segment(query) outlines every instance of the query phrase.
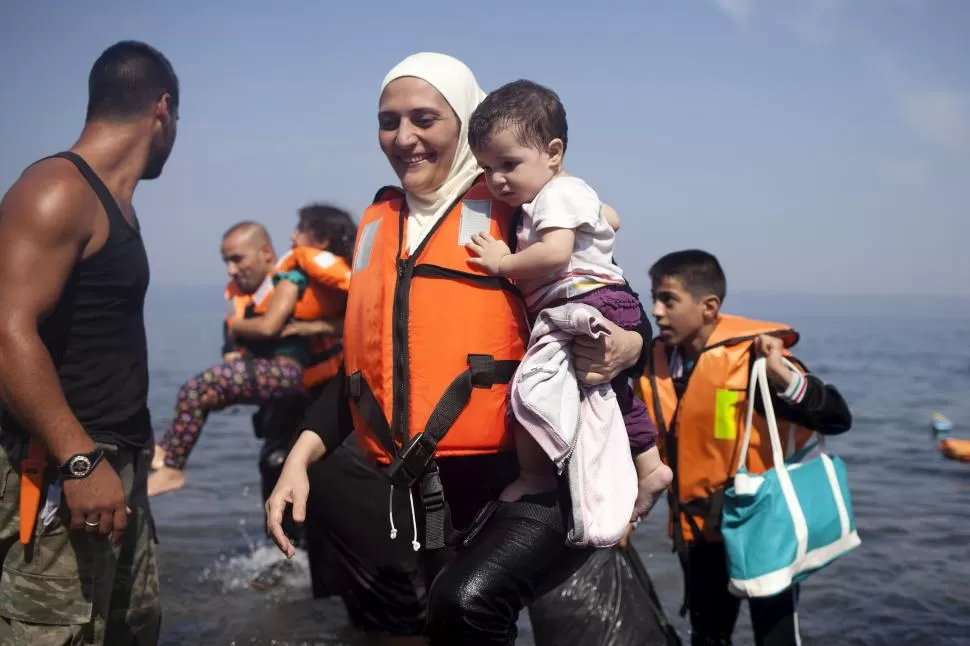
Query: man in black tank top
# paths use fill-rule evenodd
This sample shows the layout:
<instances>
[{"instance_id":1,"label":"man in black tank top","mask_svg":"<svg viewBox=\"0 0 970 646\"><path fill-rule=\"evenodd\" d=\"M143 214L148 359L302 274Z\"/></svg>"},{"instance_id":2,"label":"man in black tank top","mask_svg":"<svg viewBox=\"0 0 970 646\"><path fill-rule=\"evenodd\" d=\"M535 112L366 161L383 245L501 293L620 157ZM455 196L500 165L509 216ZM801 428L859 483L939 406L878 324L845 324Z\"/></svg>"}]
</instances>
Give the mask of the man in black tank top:
<instances>
[{"instance_id":1,"label":"man in black tank top","mask_svg":"<svg viewBox=\"0 0 970 646\"><path fill-rule=\"evenodd\" d=\"M48 157L28 167L0 202L0 395L0 564L0 644L156 644L160 620L153 523L146 493L147 462L144 450L151 440L151 422L147 406L148 370L143 305L149 281L149 264L131 199L138 181L158 178L175 141L179 98L178 80L168 59L145 43L125 41L106 49L90 70L87 121L79 139L69 151Z\"/></svg>"}]
</instances>

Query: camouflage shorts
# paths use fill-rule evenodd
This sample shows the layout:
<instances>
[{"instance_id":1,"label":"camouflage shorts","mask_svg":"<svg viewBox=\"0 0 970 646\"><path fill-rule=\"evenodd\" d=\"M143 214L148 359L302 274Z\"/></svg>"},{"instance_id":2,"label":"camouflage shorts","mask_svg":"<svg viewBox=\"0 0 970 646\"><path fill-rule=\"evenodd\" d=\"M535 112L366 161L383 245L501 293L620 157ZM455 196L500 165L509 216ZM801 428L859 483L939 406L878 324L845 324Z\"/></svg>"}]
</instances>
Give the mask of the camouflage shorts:
<instances>
[{"instance_id":1,"label":"camouflage shorts","mask_svg":"<svg viewBox=\"0 0 970 646\"><path fill-rule=\"evenodd\" d=\"M115 547L106 536L70 531L70 512L63 500L53 520L43 528L39 517L33 542L27 549L19 542L20 461L27 452L24 443L6 439L0 443L0 588L0 646L80 646L99 645L152 646L158 643L161 615L155 552L155 533L146 490L147 460L143 453L102 444L107 458L122 479L128 505L132 509L123 543ZM45 487L56 476L49 471L45 479Z\"/></svg>"}]
</instances>

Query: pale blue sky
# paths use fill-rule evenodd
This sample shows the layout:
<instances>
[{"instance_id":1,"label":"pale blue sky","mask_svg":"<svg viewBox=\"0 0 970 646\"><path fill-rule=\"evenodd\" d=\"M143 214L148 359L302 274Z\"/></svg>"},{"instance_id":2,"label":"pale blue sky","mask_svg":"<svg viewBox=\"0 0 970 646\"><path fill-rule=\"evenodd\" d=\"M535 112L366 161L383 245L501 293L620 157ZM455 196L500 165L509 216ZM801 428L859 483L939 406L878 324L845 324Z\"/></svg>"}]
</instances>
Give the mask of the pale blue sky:
<instances>
[{"instance_id":1,"label":"pale blue sky","mask_svg":"<svg viewBox=\"0 0 970 646\"><path fill-rule=\"evenodd\" d=\"M970 293L970 61L966 35L970 26L970 3L963 0L636 0L629 2L285 2L6 2L0 10L0 189L5 190L28 162L71 145L83 122L88 68L107 45L124 38L144 39L170 57L182 83L181 121L177 144L161 179L140 185L135 201L148 241L154 284L221 283L225 274L217 252L220 233L238 219L259 219L268 225L279 248L284 247L298 207L312 200L331 200L358 214L379 187L395 180L377 146L375 109L381 78L398 60L415 51L438 50L465 60L486 90L523 76L554 87L565 101L571 127L567 169L589 181L625 218L617 256L635 284L643 289L650 262L670 250L697 246L718 254L728 274L729 291L776 290L823 293Z\"/></svg>"}]
</instances>

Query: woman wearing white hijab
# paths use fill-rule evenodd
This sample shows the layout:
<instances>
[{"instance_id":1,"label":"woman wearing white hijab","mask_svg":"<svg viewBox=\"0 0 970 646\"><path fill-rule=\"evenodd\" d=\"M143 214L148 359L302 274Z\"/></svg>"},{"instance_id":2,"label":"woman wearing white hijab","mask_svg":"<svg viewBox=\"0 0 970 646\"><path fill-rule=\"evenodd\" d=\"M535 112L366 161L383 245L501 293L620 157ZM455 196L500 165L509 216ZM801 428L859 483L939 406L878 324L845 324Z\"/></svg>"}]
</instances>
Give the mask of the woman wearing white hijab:
<instances>
[{"instance_id":1,"label":"woman wearing white hijab","mask_svg":"<svg viewBox=\"0 0 970 646\"><path fill-rule=\"evenodd\" d=\"M475 536L457 549L420 550L431 586L426 632L431 644L511 644L515 641L517 616L560 566L565 579L582 553L567 547L559 493L554 491L526 497L517 502L487 506L493 513L475 524ZM411 255L442 218L457 216L454 205L484 178L467 144L466 123L484 96L471 71L461 62L443 54L425 53L412 55L393 68L383 81L378 115L380 143L406 194L406 249ZM294 549L279 526L286 503L292 503L294 520L303 521L308 487L306 472L308 464L324 456L328 446L336 446L354 429L337 420L350 420L346 380L333 379L333 387L307 415L304 431L289 455L281 477L267 503L267 522L275 541L290 556ZM439 457L435 460L454 527L465 528L518 474L514 452L466 457ZM603 383L637 363L649 337L649 323L645 334L616 329L600 347L575 347L577 375L589 383ZM420 513L414 527L414 549L420 548L424 513ZM335 402L342 408L336 415L333 408ZM392 411L382 411L388 420ZM423 492L415 486L416 498ZM446 562L447 568L435 577Z\"/></svg>"},{"instance_id":2,"label":"woman wearing white hijab","mask_svg":"<svg viewBox=\"0 0 970 646\"><path fill-rule=\"evenodd\" d=\"M459 196L465 193L482 173L468 143L467 124L474 110L485 97L471 71L457 59L439 53L419 53L408 57L390 71L382 82L379 121L381 146L399 177L406 195L409 212L407 235L409 248L412 252ZM404 120L413 120L414 132L402 132L402 116L406 113ZM437 108L439 114L431 114L429 107ZM411 108L418 108L414 115Z\"/></svg>"}]
</instances>

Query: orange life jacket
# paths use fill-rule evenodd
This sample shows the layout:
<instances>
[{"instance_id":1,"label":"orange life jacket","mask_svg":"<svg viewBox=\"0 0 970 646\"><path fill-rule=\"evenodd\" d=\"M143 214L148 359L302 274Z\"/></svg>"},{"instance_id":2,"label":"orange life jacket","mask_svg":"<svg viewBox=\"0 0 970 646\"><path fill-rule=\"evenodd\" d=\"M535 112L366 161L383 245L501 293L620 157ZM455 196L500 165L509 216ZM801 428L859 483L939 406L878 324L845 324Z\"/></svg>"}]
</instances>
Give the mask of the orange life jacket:
<instances>
[{"instance_id":1,"label":"orange life jacket","mask_svg":"<svg viewBox=\"0 0 970 646\"><path fill-rule=\"evenodd\" d=\"M433 457L490 454L514 450L513 435L507 426L506 409L508 383L525 352L529 326L521 296L508 280L491 276L467 263L471 256L464 246L472 234L485 230L498 239L514 240L517 210L491 198L481 177L446 213L410 257L406 250L407 205L401 190L392 187L382 189L364 213L359 226L344 330L345 362L357 439L367 454L379 463L389 464L394 456L420 455L424 464Z\"/></svg>"},{"instance_id":2,"label":"orange life jacket","mask_svg":"<svg viewBox=\"0 0 970 646\"><path fill-rule=\"evenodd\" d=\"M300 269L310 278L309 285L294 310L293 316L300 320L317 320L341 315L345 310L347 293L349 289L351 270L345 259L328 251L310 247L294 247L282 256L277 264L276 271L282 272Z\"/></svg>"},{"instance_id":3,"label":"orange life jacket","mask_svg":"<svg viewBox=\"0 0 970 646\"><path fill-rule=\"evenodd\" d=\"M343 343L340 337L322 335L311 339L311 355L308 365L303 368L302 384L305 389L310 389L328 380L337 374L342 362ZM294 309L294 318L301 320L315 320L339 315L345 306L346 294L336 289L315 285L312 279ZM234 281L230 281L225 291L227 305L226 322L230 327L235 320L265 313L273 293L272 277L270 276L254 294L245 294L238 287Z\"/></svg>"},{"instance_id":4,"label":"orange life jacket","mask_svg":"<svg viewBox=\"0 0 970 646\"><path fill-rule=\"evenodd\" d=\"M664 461L675 472L670 494L670 531L676 542L690 543L700 533L708 541L720 540L720 504L726 484L735 475L747 412L749 375L753 357L750 346L759 334L778 335L785 343L785 355L791 358L787 349L797 343L799 333L784 325L722 314L706 346L700 353L679 402L670 372L667 349L659 338L654 340L650 359L637 387L653 420L660 431L658 446ZM773 462L765 420L755 412L746 466L753 473L763 473ZM794 437L794 451L803 448L814 435L810 430L780 422L781 441Z\"/></svg>"},{"instance_id":5,"label":"orange life jacket","mask_svg":"<svg viewBox=\"0 0 970 646\"><path fill-rule=\"evenodd\" d=\"M230 326L236 321L253 315L247 312L250 308L254 309L256 305L266 306L270 300L273 289L271 276L268 276L256 291L250 294L244 293L233 280L229 281L224 291L224 296L227 306L225 317L226 324Z\"/></svg>"}]
</instances>

